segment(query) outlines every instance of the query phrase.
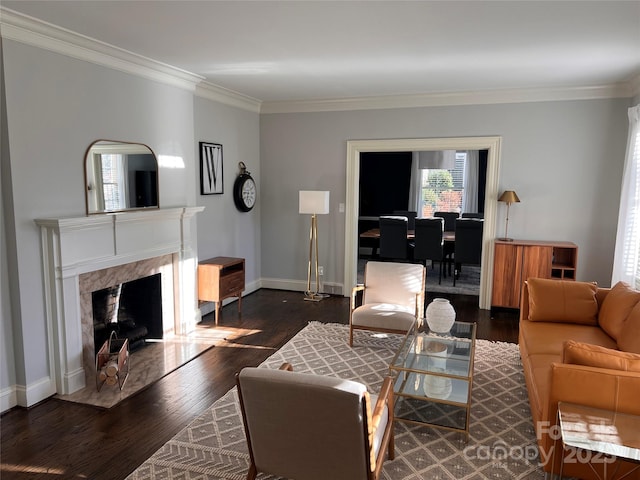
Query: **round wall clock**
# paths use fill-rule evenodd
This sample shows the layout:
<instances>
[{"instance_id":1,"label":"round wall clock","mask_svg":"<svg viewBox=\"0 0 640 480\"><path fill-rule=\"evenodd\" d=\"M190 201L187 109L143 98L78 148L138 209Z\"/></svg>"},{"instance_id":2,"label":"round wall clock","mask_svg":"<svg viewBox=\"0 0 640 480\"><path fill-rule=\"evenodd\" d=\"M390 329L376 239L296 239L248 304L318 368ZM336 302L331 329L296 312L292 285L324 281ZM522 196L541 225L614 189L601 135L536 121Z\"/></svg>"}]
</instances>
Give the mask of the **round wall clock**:
<instances>
[{"instance_id":1,"label":"round wall clock","mask_svg":"<svg viewBox=\"0 0 640 480\"><path fill-rule=\"evenodd\" d=\"M247 170L245 165L243 162L239 162L240 173L234 182L233 196L235 204L239 211L244 212L250 211L255 205L257 198L257 193L255 181Z\"/></svg>"}]
</instances>

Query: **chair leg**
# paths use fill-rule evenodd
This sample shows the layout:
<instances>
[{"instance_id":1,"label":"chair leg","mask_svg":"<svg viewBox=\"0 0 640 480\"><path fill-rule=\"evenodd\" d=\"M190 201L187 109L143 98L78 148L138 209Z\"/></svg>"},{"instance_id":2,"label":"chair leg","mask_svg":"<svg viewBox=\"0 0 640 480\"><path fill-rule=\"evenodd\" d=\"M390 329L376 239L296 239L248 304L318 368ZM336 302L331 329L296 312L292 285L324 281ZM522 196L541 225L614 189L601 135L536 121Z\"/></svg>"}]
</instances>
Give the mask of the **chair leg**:
<instances>
[{"instance_id":1,"label":"chair leg","mask_svg":"<svg viewBox=\"0 0 640 480\"><path fill-rule=\"evenodd\" d=\"M252 463L250 466L246 479L249 480L255 480L257 476L257 470L256 466Z\"/></svg>"},{"instance_id":2,"label":"chair leg","mask_svg":"<svg viewBox=\"0 0 640 480\"><path fill-rule=\"evenodd\" d=\"M440 263L439 268L439 285L441 285L442 275L442 261L438 262Z\"/></svg>"},{"instance_id":3,"label":"chair leg","mask_svg":"<svg viewBox=\"0 0 640 480\"><path fill-rule=\"evenodd\" d=\"M353 345L353 328L350 324L349 339L349 346L352 347Z\"/></svg>"}]
</instances>

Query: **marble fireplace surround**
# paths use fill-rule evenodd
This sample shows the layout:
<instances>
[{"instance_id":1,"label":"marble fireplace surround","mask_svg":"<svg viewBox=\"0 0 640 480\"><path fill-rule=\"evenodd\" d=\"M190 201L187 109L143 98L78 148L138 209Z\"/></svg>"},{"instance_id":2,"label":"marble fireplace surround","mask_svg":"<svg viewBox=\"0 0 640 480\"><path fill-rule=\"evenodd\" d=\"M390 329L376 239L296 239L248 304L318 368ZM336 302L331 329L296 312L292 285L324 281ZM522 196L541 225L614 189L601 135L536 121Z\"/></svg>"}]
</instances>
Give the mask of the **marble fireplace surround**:
<instances>
[{"instance_id":1,"label":"marble fireplace surround","mask_svg":"<svg viewBox=\"0 0 640 480\"><path fill-rule=\"evenodd\" d=\"M148 259L86 273L79 275L79 288L81 307L81 319L83 354L83 362L85 374L85 382L87 386L95 381L96 372L94 367L95 359L94 323L92 293L96 291L157 274L161 275L162 327L164 337L170 336L180 329L180 323L176 321L174 295L174 260L175 254L169 254ZM176 258L175 270L178 267Z\"/></svg>"},{"instance_id":2,"label":"marble fireplace surround","mask_svg":"<svg viewBox=\"0 0 640 480\"><path fill-rule=\"evenodd\" d=\"M41 230L41 237L49 352L49 367L52 390L59 394L70 394L84 388L88 379L92 378L95 359L93 352L93 322L91 310L91 291L156 273L162 273L163 319L163 326L169 333L186 334L192 331L199 320L196 279L197 256L192 247L192 233L195 214L205 207L179 207L161 209L131 211L104 215L34 220Z\"/></svg>"}]
</instances>

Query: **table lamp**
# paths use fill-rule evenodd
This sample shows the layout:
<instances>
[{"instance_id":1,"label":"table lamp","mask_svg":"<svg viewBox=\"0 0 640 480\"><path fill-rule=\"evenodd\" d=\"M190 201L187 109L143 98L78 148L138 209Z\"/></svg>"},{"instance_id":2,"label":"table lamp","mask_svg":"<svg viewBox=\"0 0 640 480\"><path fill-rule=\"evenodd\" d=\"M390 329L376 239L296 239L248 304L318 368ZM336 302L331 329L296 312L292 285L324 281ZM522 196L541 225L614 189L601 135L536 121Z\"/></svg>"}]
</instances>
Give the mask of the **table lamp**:
<instances>
[{"instance_id":1,"label":"table lamp","mask_svg":"<svg viewBox=\"0 0 640 480\"><path fill-rule=\"evenodd\" d=\"M328 296L318 292L319 288L319 272L318 249L317 224L317 214L329 214L329 205L330 191L299 191L299 214L311 214L311 223L309 239L309 255L307 273L307 287L305 293L305 300L310 301L319 301ZM311 281L312 263L315 267L315 290L311 290Z\"/></svg>"},{"instance_id":2,"label":"table lamp","mask_svg":"<svg viewBox=\"0 0 640 480\"><path fill-rule=\"evenodd\" d=\"M505 226L505 234L503 238L499 238L498 240L503 241L513 241L513 239L508 237L507 232L508 234L509 209L511 203L519 203L520 201L515 191L508 190L504 191L498 199L499 202L503 202L507 204L507 208Z\"/></svg>"}]
</instances>

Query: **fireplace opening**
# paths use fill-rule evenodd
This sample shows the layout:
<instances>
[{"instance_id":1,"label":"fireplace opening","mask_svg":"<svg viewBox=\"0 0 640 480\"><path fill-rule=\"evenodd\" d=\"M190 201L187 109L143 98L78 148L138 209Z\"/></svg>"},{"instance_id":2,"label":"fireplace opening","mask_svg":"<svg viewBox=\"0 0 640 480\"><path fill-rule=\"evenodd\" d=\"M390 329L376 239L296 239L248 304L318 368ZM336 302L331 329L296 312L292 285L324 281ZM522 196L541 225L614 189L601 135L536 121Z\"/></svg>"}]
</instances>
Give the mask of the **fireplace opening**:
<instances>
[{"instance_id":1,"label":"fireplace opening","mask_svg":"<svg viewBox=\"0 0 640 480\"><path fill-rule=\"evenodd\" d=\"M161 273L153 275L92 292L92 302L95 354L114 331L119 339L128 338L130 351L144 346L147 339L163 339L161 279Z\"/></svg>"}]
</instances>

